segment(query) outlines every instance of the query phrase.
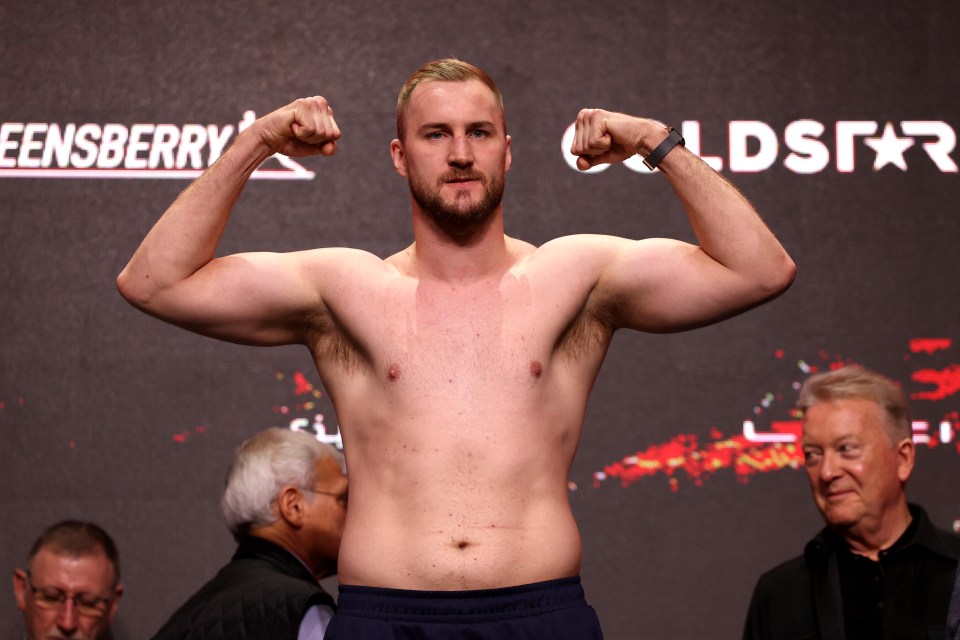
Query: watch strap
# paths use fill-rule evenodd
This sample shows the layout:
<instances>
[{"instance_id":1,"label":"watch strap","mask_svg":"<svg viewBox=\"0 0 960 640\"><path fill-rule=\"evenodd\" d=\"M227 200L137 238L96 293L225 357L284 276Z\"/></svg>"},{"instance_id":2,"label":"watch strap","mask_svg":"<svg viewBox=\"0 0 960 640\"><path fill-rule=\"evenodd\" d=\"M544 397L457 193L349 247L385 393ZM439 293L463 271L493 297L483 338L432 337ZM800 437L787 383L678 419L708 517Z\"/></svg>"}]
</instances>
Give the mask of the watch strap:
<instances>
[{"instance_id":1,"label":"watch strap","mask_svg":"<svg viewBox=\"0 0 960 640\"><path fill-rule=\"evenodd\" d=\"M681 134L675 129L671 127L666 138L657 146L649 156L643 159L644 165L652 171L657 168L667 154L677 145L685 146L685 142Z\"/></svg>"}]
</instances>

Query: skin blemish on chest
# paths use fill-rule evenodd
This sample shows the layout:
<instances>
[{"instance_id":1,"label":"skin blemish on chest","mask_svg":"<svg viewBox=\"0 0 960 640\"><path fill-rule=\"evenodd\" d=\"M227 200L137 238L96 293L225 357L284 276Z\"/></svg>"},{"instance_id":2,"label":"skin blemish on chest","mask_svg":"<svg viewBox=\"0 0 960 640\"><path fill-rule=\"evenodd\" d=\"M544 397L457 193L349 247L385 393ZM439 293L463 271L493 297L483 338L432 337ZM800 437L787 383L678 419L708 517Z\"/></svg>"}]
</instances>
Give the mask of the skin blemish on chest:
<instances>
[{"instance_id":1,"label":"skin blemish on chest","mask_svg":"<svg viewBox=\"0 0 960 640\"><path fill-rule=\"evenodd\" d=\"M541 376L543 368L541 363L537 360L531 361L529 370L532 377L537 378Z\"/></svg>"}]
</instances>

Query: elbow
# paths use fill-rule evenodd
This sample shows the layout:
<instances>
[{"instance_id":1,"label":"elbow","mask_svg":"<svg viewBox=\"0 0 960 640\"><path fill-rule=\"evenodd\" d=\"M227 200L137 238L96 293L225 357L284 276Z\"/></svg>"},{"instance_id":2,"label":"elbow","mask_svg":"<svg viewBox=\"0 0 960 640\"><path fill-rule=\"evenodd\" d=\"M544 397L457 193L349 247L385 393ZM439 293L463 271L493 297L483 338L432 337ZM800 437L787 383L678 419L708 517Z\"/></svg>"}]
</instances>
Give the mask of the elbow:
<instances>
[{"instance_id":1,"label":"elbow","mask_svg":"<svg viewBox=\"0 0 960 640\"><path fill-rule=\"evenodd\" d=\"M116 285L119 293L125 300L138 309L145 309L150 305L151 292L150 287L144 286L144 282L149 282L149 275L142 278L136 278L130 271L128 266L117 276Z\"/></svg>"},{"instance_id":2,"label":"elbow","mask_svg":"<svg viewBox=\"0 0 960 640\"><path fill-rule=\"evenodd\" d=\"M783 293L791 286L795 279L797 270L796 264L786 252L783 253L779 260L767 273L763 283L764 290L768 293L769 298L775 297Z\"/></svg>"}]
</instances>

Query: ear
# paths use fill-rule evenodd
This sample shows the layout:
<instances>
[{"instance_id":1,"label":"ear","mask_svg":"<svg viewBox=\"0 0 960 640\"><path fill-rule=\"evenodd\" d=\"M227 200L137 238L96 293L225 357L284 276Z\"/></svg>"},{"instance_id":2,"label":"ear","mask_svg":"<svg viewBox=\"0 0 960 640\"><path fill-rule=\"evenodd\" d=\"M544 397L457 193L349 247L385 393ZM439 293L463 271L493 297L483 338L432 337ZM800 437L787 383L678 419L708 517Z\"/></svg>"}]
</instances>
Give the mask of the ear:
<instances>
[{"instance_id":1,"label":"ear","mask_svg":"<svg viewBox=\"0 0 960 640\"><path fill-rule=\"evenodd\" d=\"M112 621L118 610L120 600L124 592L124 587L122 584L118 584L115 590L115 596L111 605L111 607L108 613L108 619Z\"/></svg>"},{"instance_id":2,"label":"ear","mask_svg":"<svg viewBox=\"0 0 960 640\"><path fill-rule=\"evenodd\" d=\"M277 501L278 511L279 517L295 528L299 528L303 523L305 515L304 494L298 488L291 486L287 486L282 489Z\"/></svg>"},{"instance_id":3,"label":"ear","mask_svg":"<svg viewBox=\"0 0 960 640\"><path fill-rule=\"evenodd\" d=\"M910 438L905 438L899 442L897 447L898 459L898 477L901 483L906 483L910 476L914 465L915 457L915 445L911 436Z\"/></svg>"},{"instance_id":4,"label":"ear","mask_svg":"<svg viewBox=\"0 0 960 640\"><path fill-rule=\"evenodd\" d=\"M512 161L511 146L511 136L507 135L506 138L506 146L504 166L504 172L509 171Z\"/></svg>"},{"instance_id":5,"label":"ear","mask_svg":"<svg viewBox=\"0 0 960 640\"><path fill-rule=\"evenodd\" d=\"M21 611L24 611L26 607L26 592L27 588L26 583L26 573L21 569L18 568L14 570L13 577L13 582L16 600L18 607Z\"/></svg>"},{"instance_id":6,"label":"ear","mask_svg":"<svg viewBox=\"0 0 960 640\"><path fill-rule=\"evenodd\" d=\"M408 177L405 157L402 144L398 139L393 139L390 146L392 159L396 172L403 177Z\"/></svg>"}]
</instances>

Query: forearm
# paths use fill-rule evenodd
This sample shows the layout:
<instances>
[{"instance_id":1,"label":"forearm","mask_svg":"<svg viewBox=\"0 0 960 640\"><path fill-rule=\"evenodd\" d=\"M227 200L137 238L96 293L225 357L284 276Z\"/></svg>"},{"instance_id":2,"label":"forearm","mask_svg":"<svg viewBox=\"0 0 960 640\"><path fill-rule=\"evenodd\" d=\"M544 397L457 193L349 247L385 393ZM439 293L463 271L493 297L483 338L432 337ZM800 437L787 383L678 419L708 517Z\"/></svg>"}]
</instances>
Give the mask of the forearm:
<instances>
[{"instance_id":1,"label":"forearm","mask_svg":"<svg viewBox=\"0 0 960 640\"><path fill-rule=\"evenodd\" d=\"M153 295L186 279L213 259L219 241L234 205L248 179L260 164L274 152L261 139L252 126L240 134L225 154L178 197L147 235L118 278L118 287L126 299L139 306L146 306Z\"/></svg>"},{"instance_id":2,"label":"forearm","mask_svg":"<svg viewBox=\"0 0 960 640\"><path fill-rule=\"evenodd\" d=\"M754 208L739 190L695 155L680 145L669 152L659 166L684 206L700 246L708 256L731 271L763 288L779 292L791 283L795 270L794 263L780 243L762 220Z\"/></svg>"},{"instance_id":3,"label":"forearm","mask_svg":"<svg viewBox=\"0 0 960 640\"><path fill-rule=\"evenodd\" d=\"M706 324L745 310L784 291L794 278L795 268L793 262L747 200L736 188L684 147L678 145L671 148L657 165L667 178L685 209L700 246L664 239L648 239L635 242L608 243L612 258L604 264L594 296L598 303L616 309L613 325L652 331L675 331ZM582 170L606 162L620 162L636 154L647 159L668 136L668 129L654 120L586 108L579 113L572 149Z\"/></svg>"}]
</instances>

